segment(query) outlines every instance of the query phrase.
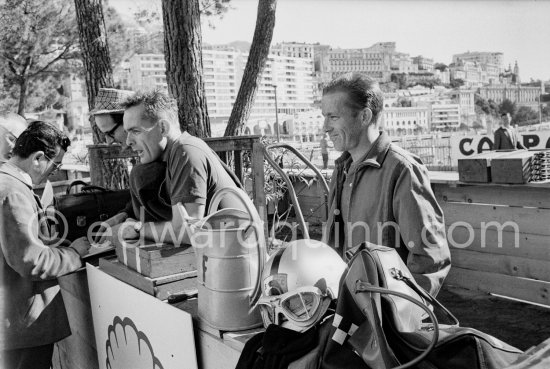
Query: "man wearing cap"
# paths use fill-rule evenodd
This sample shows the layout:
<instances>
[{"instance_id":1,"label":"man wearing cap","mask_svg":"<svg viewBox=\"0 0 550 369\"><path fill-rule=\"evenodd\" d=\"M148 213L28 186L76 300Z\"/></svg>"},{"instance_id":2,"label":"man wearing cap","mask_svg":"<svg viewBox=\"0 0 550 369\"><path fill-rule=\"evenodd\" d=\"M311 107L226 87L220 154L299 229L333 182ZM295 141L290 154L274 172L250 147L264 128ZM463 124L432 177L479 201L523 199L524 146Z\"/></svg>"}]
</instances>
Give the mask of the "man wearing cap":
<instances>
[{"instance_id":1,"label":"man wearing cap","mask_svg":"<svg viewBox=\"0 0 550 369\"><path fill-rule=\"evenodd\" d=\"M118 143L125 146L126 134L123 128L123 119L124 109L120 106L120 102L134 93L132 91L107 88L100 88L97 95L94 108L89 114L95 117L95 122L99 130L105 135L106 141L109 144Z\"/></svg>"},{"instance_id":2,"label":"man wearing cap","mask_svg":"<svg viewBox=\"0 0 550 369\"><path fill-rule=\"evenodd\" d=\"M27 125L26 119L17 114L5 111L7 112L0 112L0 166L9 160L9 159L16 140L22 132L26 129Z\"/></svg>"}]
</instances>

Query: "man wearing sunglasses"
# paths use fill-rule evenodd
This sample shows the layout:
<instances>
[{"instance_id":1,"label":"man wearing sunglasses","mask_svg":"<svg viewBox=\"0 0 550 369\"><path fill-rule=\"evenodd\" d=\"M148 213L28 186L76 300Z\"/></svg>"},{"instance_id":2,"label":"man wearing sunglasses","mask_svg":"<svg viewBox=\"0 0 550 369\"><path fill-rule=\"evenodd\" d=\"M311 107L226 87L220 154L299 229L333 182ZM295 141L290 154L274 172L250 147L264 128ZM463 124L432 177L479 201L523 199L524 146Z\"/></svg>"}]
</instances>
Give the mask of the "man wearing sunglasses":
<instances>
[{"instance_id":1,"label":"man wearing sunglasses","mask_svg":"<svg viewBox=\"0 0 550 369\"><path fill-rule=\"evenodd\" d=\"M96 125L101 132L105 135L106 143L109 144L119 144L126 148L126 133L123 127L123 118L124 110L120 105L121 101L132 95L132 91L107 88L100 88L97 95L94 109L90 111L90 115L94 116Z\"/></svg>"},{"instance_id":2,"label":"man wearing sunglasses","mask_svg":"<svg viewBox=\"0 0 550 369\"><path fill-rule=\"evenodd\" d=\"M27 122L23 117L17 114L9 112L0 112L0 165L8 161L12 149L13 149L15 142L18 137L27 127Z\"/></svg>"},{"instance_id":3,"label":"man wearing sunglasses","mask_svg":"<svg viewBox=\"0 0 550 369\"><path fill-rule=\"evenodd\" d=\"M50 368L54 343L71 334L65 309L56 278L82 267L81 256L87 254L90 246L85 237L75 240L69 247L61 246L56 237L50 232L40 199L33 193L32 188L45 180L51 173L59 168L70 141L65 134L52 125L38 120L30 124L15 141L12 157L0 167L0 299L0 317L2 324L0 339L0 367L7 368Z\"/></svg>"}]
</instances>

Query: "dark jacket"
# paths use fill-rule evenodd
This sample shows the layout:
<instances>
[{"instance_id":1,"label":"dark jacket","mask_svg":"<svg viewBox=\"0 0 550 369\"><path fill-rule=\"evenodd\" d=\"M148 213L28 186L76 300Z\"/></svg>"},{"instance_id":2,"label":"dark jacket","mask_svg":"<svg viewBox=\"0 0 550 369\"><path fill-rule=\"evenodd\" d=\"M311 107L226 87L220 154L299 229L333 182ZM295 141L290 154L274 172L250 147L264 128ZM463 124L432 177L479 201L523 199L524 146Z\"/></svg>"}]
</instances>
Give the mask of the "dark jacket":
<instances>
[{"instance_id":1,"label":"dark jacket","mask_svg":"<svg viewBox=\"0 0 550 369\"><path fill-rule=\"evenodd\" d=\"M500 127L495 131L494 136L494 143L493 150L506 150L525 149L525 147L519 140L519 135L515 129L511 127L506 128Z\"/></svg>"}]
</instances>

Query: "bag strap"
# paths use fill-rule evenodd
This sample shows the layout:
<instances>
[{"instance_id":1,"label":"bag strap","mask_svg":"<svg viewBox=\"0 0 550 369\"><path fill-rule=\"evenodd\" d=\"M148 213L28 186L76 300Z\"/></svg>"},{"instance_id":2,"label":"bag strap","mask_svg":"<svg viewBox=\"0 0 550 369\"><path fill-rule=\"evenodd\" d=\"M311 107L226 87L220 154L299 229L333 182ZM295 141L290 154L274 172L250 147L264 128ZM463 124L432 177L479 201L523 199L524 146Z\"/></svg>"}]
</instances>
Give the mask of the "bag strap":
<instances>
[{"instance_id":1,"label":"bag strap","mask_svg":"<svg viewBox=\"0 0 550 369\"><path fill-rule=\"evenodd\" d=\"M95 190L103 192L112 192L112 191L100 186L92 185L88 183L81 180L74 180L74 181L70 183L68 187L67 186L66 194L69 195L72 188L79 185L84 186L81 190L82 192L87 191L91 191Z\"/></svg>"},{"instance_id":2,"label":"bag strap","mask_svg":"<svg viewBox=\"0 0 550 369\"><path fill-rule=\"evenodd\" d=\"M419 295L431 304L436 307L440 309L446 316L449 320L453 322L452 326L459 327L459 322L457 318L443 305L436 299L416 283L413 279L409 278L402 273L401 270L395 268L391 268L390 272L393 278L403 281L408 286L412 289Z\"/></svg>"},{"instance_id":3,"label":"bag strap","mask_svg":"<svg viewBox=\"0 0 550 369\"><path fill-rule=\"evenodd\" d=\"M434 326L433 329L433 336L430 343L423 353L412 360L406 363L393 368L391 369L404 369L412 367L424 359L433 349L437 343L439 338L439 325L436 317L429 307L428 307L421 302L406 294L380 287L377 287L367 282L359 280L355 283L354 293L361 293L365 292L374 293L394 295L400 297L413 303L423 309L429 316Z\"/></svg>"}]
</instances>

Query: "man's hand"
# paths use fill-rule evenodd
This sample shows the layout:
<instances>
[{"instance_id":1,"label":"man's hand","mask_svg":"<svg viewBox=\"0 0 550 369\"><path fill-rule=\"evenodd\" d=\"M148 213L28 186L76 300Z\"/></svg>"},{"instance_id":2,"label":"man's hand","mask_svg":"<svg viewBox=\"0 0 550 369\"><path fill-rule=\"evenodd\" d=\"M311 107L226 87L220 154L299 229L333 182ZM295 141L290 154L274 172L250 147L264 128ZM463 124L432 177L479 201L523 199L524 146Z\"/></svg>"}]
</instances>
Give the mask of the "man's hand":
<instances>
[{"instance_id":1,"label":"man's hand","mask_svg":"<svg viewBox=\"0 0 550 369\"><path fill-rule=\"evenodd\" d=\"M75 240L71 243L70 247L76 251L81 257L87 254L91 246L90 242L88 241L87 237L82 237Z\"/></svg>"},{"instance_id":2,"label":"man's hand","mask_svg":"<svg viewBox=\"0 0 550 369\"><path fill-rule=\"evenodd\" d=\"M95 238L94 243L102 243L111 237L116 236L115 232L114 227L124 222L128 218L128 214L125 212L121 212L110 218L104 221L101 226L95 234Z\"/></svg>"},{"instance_id":3,"label":"man's hand","mask_svg":"<svg viewBox=\"0 0 550 369\"><path fill-rule=\"evenodd\" d=\"M127 240L135 240L139 238L140 234L135 231L134 226L138 221L132 218L128 218L126 221L113 227L112 230L112 238L115 238L120 241Z\"/></svg>"}]
</instances>

